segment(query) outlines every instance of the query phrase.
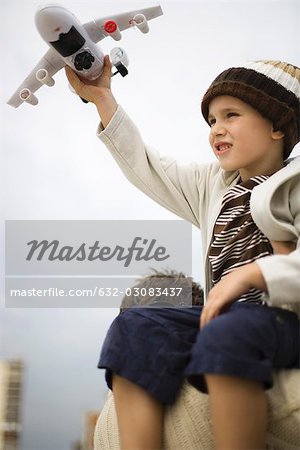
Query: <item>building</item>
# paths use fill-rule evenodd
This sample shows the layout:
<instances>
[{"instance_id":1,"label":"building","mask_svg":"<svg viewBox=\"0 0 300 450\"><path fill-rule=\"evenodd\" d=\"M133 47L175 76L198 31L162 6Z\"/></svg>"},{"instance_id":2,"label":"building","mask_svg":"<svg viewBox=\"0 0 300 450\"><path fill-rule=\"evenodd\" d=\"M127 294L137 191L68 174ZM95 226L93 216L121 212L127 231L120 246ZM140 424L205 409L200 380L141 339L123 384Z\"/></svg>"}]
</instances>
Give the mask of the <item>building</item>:
<instances>
[{"instance_id":1,"label":"building","mask_svg":"<svg viewBox=\"0 0 300 450\"><path fill-rule=\"evenodd\" d=\"M0 361L0 450L19 450L21 427L21 407L22 393L23 371L23 363L19 360L7 360L3 361Z\"/></svg>"}]
</instances>

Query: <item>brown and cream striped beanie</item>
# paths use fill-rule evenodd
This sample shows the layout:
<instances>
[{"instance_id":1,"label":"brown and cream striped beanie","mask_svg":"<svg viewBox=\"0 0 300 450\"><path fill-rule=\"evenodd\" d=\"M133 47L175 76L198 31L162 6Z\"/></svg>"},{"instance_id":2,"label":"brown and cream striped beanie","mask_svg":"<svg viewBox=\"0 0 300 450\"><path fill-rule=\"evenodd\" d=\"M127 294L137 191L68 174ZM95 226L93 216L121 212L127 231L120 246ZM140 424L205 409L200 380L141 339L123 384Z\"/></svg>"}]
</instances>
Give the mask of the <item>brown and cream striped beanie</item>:
<instances>
[{"instance_id":1,"label":"brown and cream striped beanie","mask_svg":"<svg viewBox=\"0 0 300 450\"><path fill-rule=\"evenodd\" d=\"M287 159L293 148L300 140L300 68L284 62L263 60L261 61L249 62L242 66L230 68L222 72L212 83L205 94L203 98L201 107L204 118L208 123L209 104L216 97L222 95L228 95L236 97L249 104L272 122L275 130L279 130L283 132L285 136L284 141L284 159Z\"/></svg>"}]
</instances>

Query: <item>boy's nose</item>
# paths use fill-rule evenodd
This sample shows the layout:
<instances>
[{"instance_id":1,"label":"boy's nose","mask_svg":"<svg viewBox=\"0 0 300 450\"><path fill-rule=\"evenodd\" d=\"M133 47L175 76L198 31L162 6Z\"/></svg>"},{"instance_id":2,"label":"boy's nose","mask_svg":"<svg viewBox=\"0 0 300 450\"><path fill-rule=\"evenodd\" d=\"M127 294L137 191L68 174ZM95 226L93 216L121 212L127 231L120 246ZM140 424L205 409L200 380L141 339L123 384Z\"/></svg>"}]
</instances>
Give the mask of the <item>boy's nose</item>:
<instances>
[{"instance_id":1,"label":"boy's nose","mask_svg":"<svg viewBox=\"0 0 300 450\"><path fill-rule=\"evenodd\" d=\"M224 136L226 134L226 130L223 123L219 122L216 122L212 128L212 131L215 136Z\"/></svg>"}]
</instances>

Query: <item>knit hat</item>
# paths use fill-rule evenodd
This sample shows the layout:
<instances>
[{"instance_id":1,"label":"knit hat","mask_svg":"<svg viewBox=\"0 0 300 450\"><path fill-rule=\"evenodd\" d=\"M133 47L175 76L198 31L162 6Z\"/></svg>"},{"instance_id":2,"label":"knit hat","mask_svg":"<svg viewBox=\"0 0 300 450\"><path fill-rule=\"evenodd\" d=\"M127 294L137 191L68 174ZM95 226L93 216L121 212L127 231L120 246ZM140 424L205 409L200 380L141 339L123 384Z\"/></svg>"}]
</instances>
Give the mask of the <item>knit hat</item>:
<instances>
[{"instance_id":1,"label":"knit hat","mask_svg":"<svg viewBox=\"0 0 300 450\"><path fill-rule=\"evenodd\" d=\"M222 95L229 95L240 99L250 105L262 115L271 121L275 130L284 132L284 159L287 159L293 148L300 140L300 68L284 62L263 60L261 61L249 62L242 66L230 68L222 72L212 83L205 94L203 98L201 107L204 118L208 123L209 106L210 102L216 97Z\"/></svg>"}]
</instances>

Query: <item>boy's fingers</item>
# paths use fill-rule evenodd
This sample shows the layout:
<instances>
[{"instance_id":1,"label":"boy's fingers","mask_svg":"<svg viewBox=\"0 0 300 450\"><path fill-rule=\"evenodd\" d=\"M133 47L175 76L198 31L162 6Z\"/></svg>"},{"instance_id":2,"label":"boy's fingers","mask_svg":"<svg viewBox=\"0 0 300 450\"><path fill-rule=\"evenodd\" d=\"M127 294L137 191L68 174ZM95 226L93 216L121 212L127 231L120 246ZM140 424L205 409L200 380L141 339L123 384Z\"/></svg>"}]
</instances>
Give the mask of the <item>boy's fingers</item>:
<instances>
[{"instance_id":1,"label":"boy's fingers","mask_svg":"<svg viewBox=\"0 0 300 450\"><path fill-rule=\"evenodd\" d=\"M106 55L104 59L103 75L104 74L106 76L111 76L111 72L112 66L110 59L108 55Z\"/></svg>"},{"instance_id":2,"label":"boy's fingers","mask_svg":"<svg viewBox=\"0 0 300 450\"><path fill-rule=\"evenodd\" d=\"M105 55L104 60L106 66L110 67L112 66L109 55Z\"/></svg>"},{"instance_id":3,"label":"boy's fingers","mask_svg":"<svg viewBox=\"0 0 300 450\"><path fill-rule=\"evenodd\" d=\"M75 91L78 95L79 92L82 88L82 84L83 84L76 74L74 72L69 66L66 66L65 69L66 77L67 75L68 80Z\"/></svg>"}]
</instances>

